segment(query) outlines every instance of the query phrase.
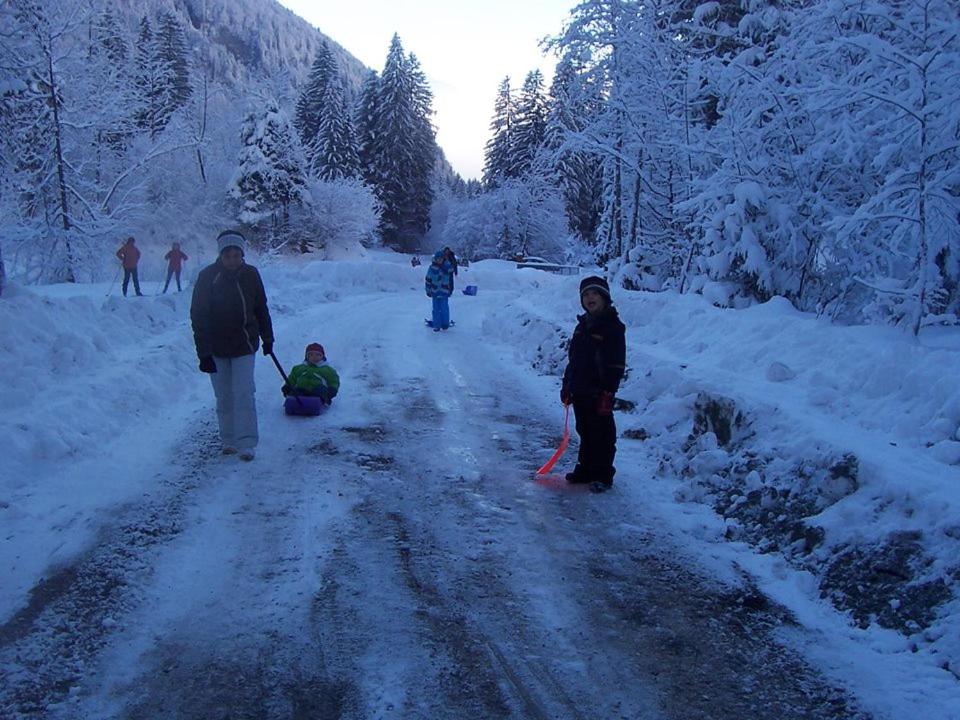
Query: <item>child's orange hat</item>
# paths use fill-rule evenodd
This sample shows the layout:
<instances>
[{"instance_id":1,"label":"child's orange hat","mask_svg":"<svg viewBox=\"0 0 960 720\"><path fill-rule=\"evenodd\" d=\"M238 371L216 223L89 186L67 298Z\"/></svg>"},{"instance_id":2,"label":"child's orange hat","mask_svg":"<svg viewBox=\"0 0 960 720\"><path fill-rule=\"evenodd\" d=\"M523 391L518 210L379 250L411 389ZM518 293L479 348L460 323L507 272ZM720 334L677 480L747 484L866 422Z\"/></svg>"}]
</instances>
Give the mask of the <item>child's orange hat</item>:
<instances>
[{"instance_id":1,"label":"child's orange hat","mask_svg":"<svg viewBox=\"0 0 960 720\"><path fill-rule=\"evenodd\" d=\"M311 352L318 352L325 356L325 352L323 346L318 343L311 343L306 346L305 355Z\"/></svg>"}]
</instances>

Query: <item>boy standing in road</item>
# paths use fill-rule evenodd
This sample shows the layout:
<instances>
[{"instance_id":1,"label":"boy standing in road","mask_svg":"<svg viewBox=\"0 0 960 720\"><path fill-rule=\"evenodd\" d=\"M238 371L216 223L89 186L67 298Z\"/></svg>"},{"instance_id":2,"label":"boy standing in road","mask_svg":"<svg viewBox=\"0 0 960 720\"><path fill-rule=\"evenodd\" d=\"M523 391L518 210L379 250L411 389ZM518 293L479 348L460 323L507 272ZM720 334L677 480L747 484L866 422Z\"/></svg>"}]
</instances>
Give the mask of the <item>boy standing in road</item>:
<instances>
[{"instance_id":1,"label":"boy standing in road","mask_svg":"<svg viewBox=\"0 0 960 720\"><path fill-rule=\"evenodd\" d=\"M601 277L589 276L580 283L581 306L587 311L580 316L569 345L568 364L565 370L561 390L561 401L566 405L573 405L577 431L580 441L577 465L574 470L566 475L567 482L589 484L592 492L604 492L612 486L615 471L616 429L613 414L614 399L625 370L625 328L612 304L608 282Z\"/></svg>"}]
</instances>

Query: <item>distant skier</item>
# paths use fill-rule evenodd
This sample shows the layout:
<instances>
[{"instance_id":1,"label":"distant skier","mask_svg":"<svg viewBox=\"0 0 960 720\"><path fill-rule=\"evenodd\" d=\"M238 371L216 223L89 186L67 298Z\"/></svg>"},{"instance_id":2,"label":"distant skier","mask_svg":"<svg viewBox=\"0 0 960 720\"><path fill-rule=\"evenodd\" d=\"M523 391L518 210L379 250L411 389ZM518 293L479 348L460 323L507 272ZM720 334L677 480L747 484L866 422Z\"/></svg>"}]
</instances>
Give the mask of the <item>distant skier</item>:
<instances>
[{"instance_id":1,"label":"distant skier","mask_svg":"<svg viewBox=\"0 0 960 720\"><path fill-rule=\"evenodd\" d=\"M138 263L141 256L140 250L135 246L135 239L131 236L125 242L116 252L116 257L121 260L124 271L124 277L122 283L122 294L126 298L129 284L132 277L136 296L142 296L143 294L140 289L138 275Z\"/></svg>"},{"instance_id":2,"label":"distant skier","mask_svg":"<svg viewBox=\"0 0 960 720\"><path fill-rule=\"evenodd\" d=\"M589 276L580 283L581 305L587 312L580 316L569 345L568 362L563 378L560 396L564 404L573 406L580 443L577 464L574 470L566 475L567 482L589 484L592 492L603 492L612 486L615 471L616 429L613 414L614 399L625 370L625 328L612 304L608 282L601 277Z\"/></svg>"},{"instance_id":3,"label":"distant skier","mask_svg":"<svg viewBox=\"0 0 960 720\"><path fill-rule=\"evenodd\" d=\"M288 376L289 384L284 384L282 391L285 396L290 395L318 397L327 405L331 404L333 399L338 393L340 385L340 380L336 371L327 362L324 347L318 343L312 343L306 346L304 363L294 366Z\"/></svg>"},{"instance_id":4,"label":"distant skier","mask_svg":"<svg viewBox=\"0 0 960 720\"><path fill-rule=\"evenodd\" d=\"M182 252L179 242L173 242L171 250L166 253L165 258L168 262L167 276L163 290L164 295L166 293L170 284L171 277L175 275L177 288L178 293L182 290L181 285L181 279L182 263L188 259L188 256Z\"/></svg>"},{"instance_id":5,"label":"distant skier","mask_svg":"<svg viewBox=\"0 0 960 720\"><path fill-rule=\"evenodd\" d=\"M421 265L421 260L419 256L415 255L411 258L411 266L413 267L417 267Z\"/></svg>"},{"instance_id":6,"label":"distant skier","mask_svg":"<svg viewBox=\"0 0 960 720\"><path fill-rule=\"evenodd\" d=\"M258 442L258 432L255 399L254 367L258 341L262 339L263 355L271 355L274 339L264 286L257 268L244 263L245 238L239 231L227 230L217 237L218 259L199 273L192 296L191 317L200 371L210 374L217 403L217 412L223 454L238 454L243 461L254 460L254 449Z\"/></svg>"},{"instance_id":7,"label":"distant skier","mask_svg":"<svg viewBox=\"0 0 960 720\"><path fill-rule=\"evenodd\" d=\"M427 272L425 280L425 288L427 296L433 299L431 325L434 331L447 330L450 324L449 298L453 291L453 276L451 264L445 259L444 251L440 250L435 253L431 264Z\"/></svg>"}]
</instances>

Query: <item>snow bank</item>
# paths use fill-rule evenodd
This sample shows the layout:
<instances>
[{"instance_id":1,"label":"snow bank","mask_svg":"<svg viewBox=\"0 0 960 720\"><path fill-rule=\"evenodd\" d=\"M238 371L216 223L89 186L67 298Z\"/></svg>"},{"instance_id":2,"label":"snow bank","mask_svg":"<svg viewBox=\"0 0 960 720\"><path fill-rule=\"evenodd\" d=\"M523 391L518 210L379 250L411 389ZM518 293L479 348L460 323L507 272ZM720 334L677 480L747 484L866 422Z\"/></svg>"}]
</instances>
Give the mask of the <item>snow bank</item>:
<instances>
[{"instance_id":1,"label":"snow bank","mask_svg":"<svg viewBox=\"0 0 960 720\"><path fill-rule=\"evenodd\" d=\"M150 489L156 469L169 461L201 396L209 403L209 382L198 372L188 322L189 294L105 299L108 285L51 285L33 290L17 288L0 300L0 324L7 340L0 348L0 456L4 470L0 476L0 519L9 542L0 544L0 563L5 579L0 586L0 617L6 617L22 605L25 594L44 574L82 552L103 524L106 510L133 500Z\"/></svg>"},{"instance_id":2,"label":"snow bank","mask_svg":"<svg viewBox=\"0 0 960 720\"><path fill-rule=\"evenodd\" d=\"M182 332L189 302L185 294L142 298L103 297L102 286L76 286L72 293L63 286L55 286L49 295L22 289L0 302L0 323L9 341L0 347L0 384L5 388L0 400L0 437L4 437L4 466L10 471L0 490L31 481L39 462L65 460L104 446L139 420L148 418L166 405L175 402L187 376L195 376L191 337Z\"/></svg>"},{"instance_id":3,"label":"snow bank","mask_svg":"<svg viewBox=\"0 0 960 720\"><path fill-rule=\"evenodd\" d=\"M632 330L630 340L643 354L656 359L681 361L695 368L705 368L730 388L749 386L753 393L775 403L805 407L820 414L890 436L889 440L925 449L944 441L955 442L960 420L960 374L944 371L960 361L958 350L928 346L893 328L835 326L793 309L782 297L735 313L712 307L696 296L638 295L621 304L622 317ZM796 376L767 382L770 372L782 376L785 370Z\"/></svg>"}]
</instances>

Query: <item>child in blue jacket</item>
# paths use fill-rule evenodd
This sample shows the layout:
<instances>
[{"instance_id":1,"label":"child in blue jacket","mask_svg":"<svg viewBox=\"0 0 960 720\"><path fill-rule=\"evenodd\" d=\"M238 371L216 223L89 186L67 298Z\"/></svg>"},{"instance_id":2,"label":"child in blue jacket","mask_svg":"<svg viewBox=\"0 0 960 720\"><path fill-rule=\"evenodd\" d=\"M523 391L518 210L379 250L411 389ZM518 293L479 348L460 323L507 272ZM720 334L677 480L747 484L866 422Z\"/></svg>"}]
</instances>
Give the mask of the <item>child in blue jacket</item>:
<instances>
[{"instance_id":1,"label":"child in blue jacket","mask_svg":"<svg viewBox=\"0 0 960 720\"><path fill-rule=\"evenodd\" d=\"M453 270L450 262L446 259L444 251L440 250L435 253L425 279L425 288L427 296L432 298L433 302L432 313L432 326L435 332L448 329L450 325L449 298L453 290Z\"/></svg>"}]
</instances>

